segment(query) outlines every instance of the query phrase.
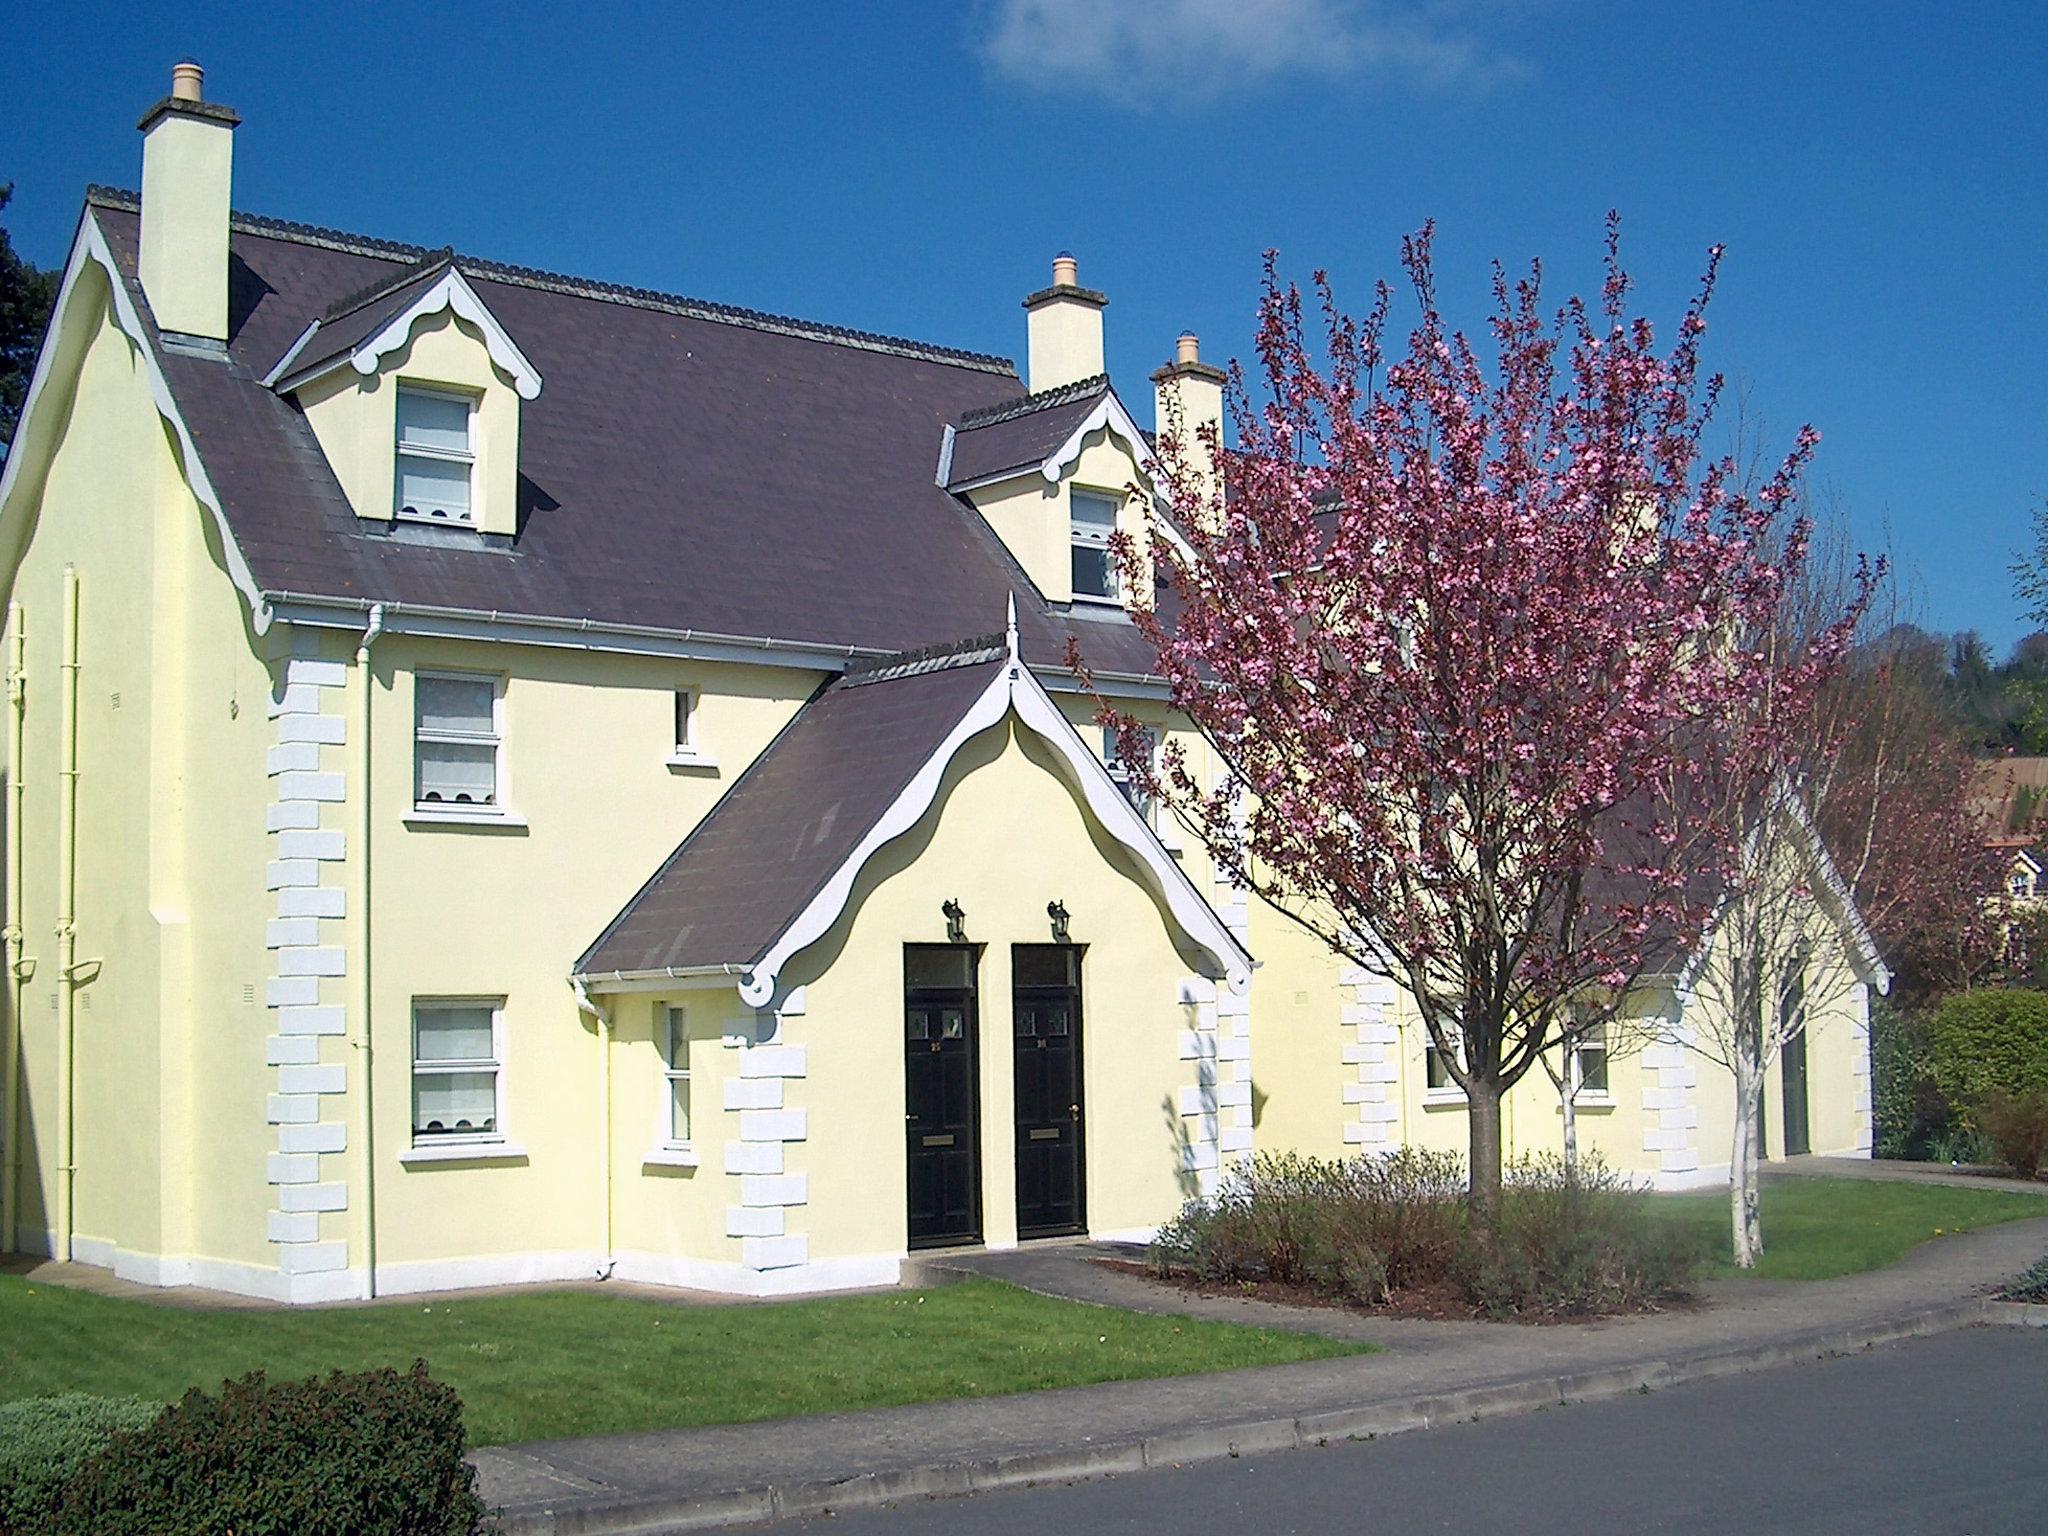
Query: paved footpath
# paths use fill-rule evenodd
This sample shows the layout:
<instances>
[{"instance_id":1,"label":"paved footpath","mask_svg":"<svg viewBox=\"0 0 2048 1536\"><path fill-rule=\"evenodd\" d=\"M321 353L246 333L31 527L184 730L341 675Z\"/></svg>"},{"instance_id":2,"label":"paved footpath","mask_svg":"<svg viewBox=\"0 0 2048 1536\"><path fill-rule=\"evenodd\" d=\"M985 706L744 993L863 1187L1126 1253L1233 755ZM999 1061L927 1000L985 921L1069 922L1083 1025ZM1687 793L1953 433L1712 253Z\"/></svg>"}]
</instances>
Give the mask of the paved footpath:
<instances>
[{"instance_id":1,"label":"paved footpath","mask_svg":"<svg viewBox=\"0 0 2048 1536\"><path fill-rule=\"evenodd\" d=\"M1886 1270L1824 1282L1733 1281L1710 1284L1700 1309L1555 1327L1407 1321L1225 1298L1192 1298L1089 1261L1103 1250L1066 1245L961 1257L947 1267L998 1276L1031 1289L1087 1302L1310 1331L1382 1344L1385 1354L753 1424L537 1443L476 1452L486 1499L504 1509L506 1534L687 1531L1029 1483L1041 1483L1350 1439L1623 1394L1861 1348L1983 1321L2048 1321L2048 1309L1987 1305L1983 1294L2048 1253L2048 1216L1929 1241Z\"/></svg>"}]
</instances>

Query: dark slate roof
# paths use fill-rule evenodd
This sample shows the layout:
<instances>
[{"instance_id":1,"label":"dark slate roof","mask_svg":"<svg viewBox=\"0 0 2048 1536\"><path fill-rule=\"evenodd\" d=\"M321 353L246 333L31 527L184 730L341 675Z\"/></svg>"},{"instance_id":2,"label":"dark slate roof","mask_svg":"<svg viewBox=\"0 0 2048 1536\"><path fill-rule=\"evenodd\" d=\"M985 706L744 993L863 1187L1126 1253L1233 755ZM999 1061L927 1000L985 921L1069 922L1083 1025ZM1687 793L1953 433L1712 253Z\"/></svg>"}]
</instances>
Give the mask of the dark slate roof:
<instances>
[{"instance_id":1,"label":"dark slate roof","mask_svg":"<svg viewBox=\"0 0 2048 1536\"><path fill-rule=\"evenodd\" d=\"M1110 389L1108 375L1097 375L1066 386L964 413L956 424L947 488L956 489L995 474L1037 465L1061 446Z\"/></svg>"},{"instance_id":2,"label":"dark slate roof","mask_svg":"<svg viewBox=\"0 0 2048 1536\"><path fill-rule=\"evenodd\" d=\"M396 319L446 272L453 262L453 251L443 249L397 275L339 301L317 320L317 327L298 353L292 357L283 377L289 381L353 351Z\"/></svg>"},{"instance_id":3,"label":"dark slate roof","mask_svg":"<svg viewBox=\"0 0 2048 1536\"><path fill-rule=\"evenodd\" d=\"M952 657L910 657L879 671L838 679L797 714L575 964L575 975L594 976L730 964L746 966L758 960L842 865L1005 664L1000 637Z\"/></svg>"},{"instance_id":4,"label":"dark slate roof","mask_svg":"<svg viewBox=\"0 0 2048 1536\"><path fill-rule=\"evenodd\" d=\"M231 233L228 363L158 346L164 373L258 586L266 592L753 637L852 651L892 653L987 630L1016 595L1024 656L1057 668L1076 635L1091 666L1104 673L1146 674L1152 659L1132 625L1073 618L1041 597L973 508L933 483L946 424L1025 398L1006 360L455 256L455 263L546 382L540 398L522 405L519 530L509 545L412 542L353 515L300 410L259 382L312 321L370 290L412 277L429 250L236 214ZM92 189L88 200L147 325L155 324L134 276L140 227L134 194Z\"/></svg>"}]
</instances>

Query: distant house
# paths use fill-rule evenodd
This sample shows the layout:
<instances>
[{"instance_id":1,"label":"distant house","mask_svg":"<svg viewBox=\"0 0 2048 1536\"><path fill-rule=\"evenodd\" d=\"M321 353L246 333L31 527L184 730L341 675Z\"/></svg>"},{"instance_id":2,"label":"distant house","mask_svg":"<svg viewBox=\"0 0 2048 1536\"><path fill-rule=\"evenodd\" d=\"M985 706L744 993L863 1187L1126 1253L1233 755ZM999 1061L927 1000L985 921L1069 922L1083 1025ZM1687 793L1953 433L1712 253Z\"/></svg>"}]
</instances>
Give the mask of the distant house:
<instances>
[{"instance_id":1,"label":"distant house","mask_svg":"<svg viewBox=\"0 0 2048 1536\"><path fill-rule=\"evenodd\" d=\"M1144 523L1153 465L1146 437L1104 369L1103 307L1065 256L1024 304L1025 373L1007 359L230 212L236 118L185 67L144 121L141 194L90 189L0 496L9 678L5 1239L152 1283L195 1283L297 1302L602 1273L749 1295L890 1283L910 1248L1153 1231L1254 1147L1332 1155L1411 1144L1463 1150L1465 1106L1397 985L1352 969L1234 886L1111 766L1070 643L1109 692L1214 779L1220 759L1167 705L1108 549ZM1734 1111L1728 1077L1685 1045L1698 1004L1674 975L1632 1002L1671 1042L1626 1060L1588 1040L1572 1062L1583 1144L1644 1181L1675 1188L1725 1177ZM1886 973L1846 905L1811 964L1838 972L1773 1082L1772 1152L1869 1152L1868 992ZM1188 336L1150 382L1195 420L1220 421L1222 377ZM1510 1156L1560 1145L1559 1101L1539 1071L1508 1100Z\"/></svg>"}]
</instances>

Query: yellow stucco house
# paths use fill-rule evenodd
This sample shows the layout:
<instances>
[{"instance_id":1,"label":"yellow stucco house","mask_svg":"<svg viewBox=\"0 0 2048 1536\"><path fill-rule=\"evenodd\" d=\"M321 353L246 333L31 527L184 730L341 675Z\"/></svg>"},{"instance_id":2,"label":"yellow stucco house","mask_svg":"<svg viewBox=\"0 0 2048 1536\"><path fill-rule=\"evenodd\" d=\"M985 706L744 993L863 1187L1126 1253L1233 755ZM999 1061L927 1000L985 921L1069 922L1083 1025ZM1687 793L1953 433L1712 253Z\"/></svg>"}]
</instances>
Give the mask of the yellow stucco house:
<instances>
[{"instance_id":1,"label":"yellow stucco house","mask_svg":"<svg viewBox=\"0 0 2048 1536\"><path fill-rule=\"evenodd\" d=\"M1463 1148L1463 1111L1402 1000L1230 886L1113 772L1066 653L1077 642L1102 686L1174 732L1105 549L1111 529L1139 527L1150 449L1102 366L1103 305L1066 257L1026 303L1027 374L1000 359L230 212L235 113L205 100L189 65L144 120L141 194L90 189L0 493L8 656L5 1239L141 1279L302 1301L602 1274L756 1295L888 1283L916 1247L1151 1231L1254 1146L1333 1154L1409 1142ZM1583 1053L1582 1138L1618 1166L1673 1187L1722 1175L1732 1115L1725 1079L1688 1050L1681 990L1643 997L1669 1034L1637 1057ZM1773 1082L1818 1151L1868 1152L1867 990L1882 968L1857 949L1857 982L1808 1022L1799 1081ZM1220 413L1220 379L1188 339L1154 381L1198 419ZM1536 1075L1512 1096L1506 1131L1517 1152L1558 1144L1557 1094Z\"/></svg>"}]
</instances>

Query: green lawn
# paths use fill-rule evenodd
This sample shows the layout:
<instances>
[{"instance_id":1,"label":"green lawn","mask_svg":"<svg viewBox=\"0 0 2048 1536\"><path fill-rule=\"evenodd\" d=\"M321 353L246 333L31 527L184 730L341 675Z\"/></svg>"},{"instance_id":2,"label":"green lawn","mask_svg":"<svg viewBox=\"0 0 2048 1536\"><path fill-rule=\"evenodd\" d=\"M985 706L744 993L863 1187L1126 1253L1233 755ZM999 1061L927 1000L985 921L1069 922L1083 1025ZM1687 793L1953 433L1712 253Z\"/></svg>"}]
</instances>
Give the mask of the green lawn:
<instances>
[{"instance_id":1,"label":"green lawn","mask_svg":"<svg viewBox=\"0 0 2048 1536\"><path fill-rule=\"evenodd\" d=\"M756 1420L1364 1353L1359 1346L1304 1335L1111 1310L1047 1299L996 1282L972 1281L921 1292L747 1306L684 1306L604 1294L560 1293L305 1311L192 1311L81 1293L0 1275L0 1401L70 1390L166 1399L260 1367L278 1379L425 1359L464 1399L470 1437L477 1444Z\"/></svg>"},{"instance_id":2,"label":"green lawn","mask_svg":"<svg viewBox=\"0 0 2048 1536\"><path fill-rule=\"evenodd\" d=\"M1945 1235L2012 1220L2048 1216L2048 1195L1925 1184L1820 1178L1797 1178L1764 1182L1761 1194L1761 1223L1766 1251L1754 1274L1761 1278L1813 1280L1866 1271L1894 1263L1916 1245ZM1708 1194L1651 1197L1659 1214L1700 1232L1709 1242L1713 1274L1734 1275L1728 1194L1719 1191Z\"/></svg>"}]
</instances>

